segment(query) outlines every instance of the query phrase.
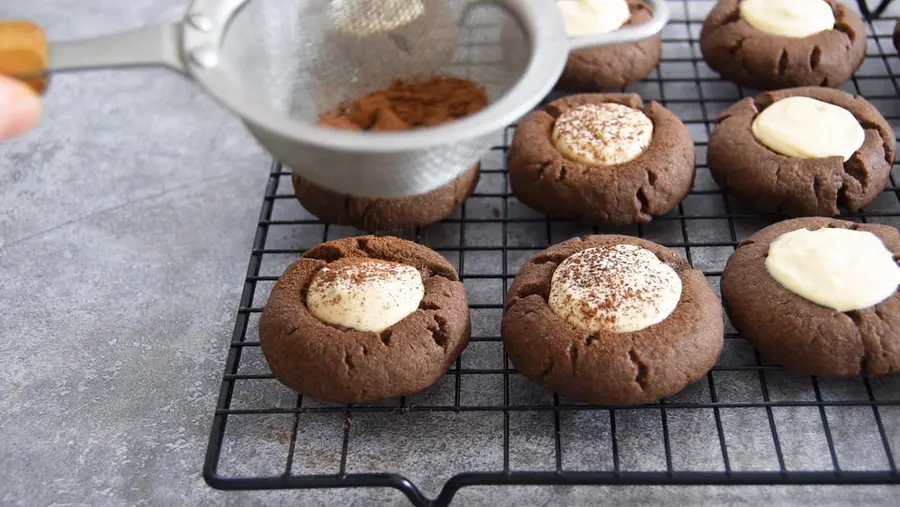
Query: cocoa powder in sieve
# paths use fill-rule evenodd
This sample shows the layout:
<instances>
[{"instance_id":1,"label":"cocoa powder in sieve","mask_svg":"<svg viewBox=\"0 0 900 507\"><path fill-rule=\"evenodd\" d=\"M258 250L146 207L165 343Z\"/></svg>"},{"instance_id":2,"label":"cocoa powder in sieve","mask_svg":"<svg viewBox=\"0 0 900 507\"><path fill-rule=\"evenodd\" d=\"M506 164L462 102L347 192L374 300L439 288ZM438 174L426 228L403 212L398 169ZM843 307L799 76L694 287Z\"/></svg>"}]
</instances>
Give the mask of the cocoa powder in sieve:
<instances>
[{"instance_id":1,"label":"cocoa powder in sieve","mask_svg":"<svg viewBox=\"0 0 900 507\"><path fill-rule=\"evenodd\" d=\"M484 90L473 81L450 77L436 77L427 81L417 82L395 81L386 89L374 92L355 100L347 101L339 105L336 112L321 114L317 124L342 129L372 131L390 131L405 130L442 124L475 113L488 105L488 98Z\"/></svg>"}]
</instances>

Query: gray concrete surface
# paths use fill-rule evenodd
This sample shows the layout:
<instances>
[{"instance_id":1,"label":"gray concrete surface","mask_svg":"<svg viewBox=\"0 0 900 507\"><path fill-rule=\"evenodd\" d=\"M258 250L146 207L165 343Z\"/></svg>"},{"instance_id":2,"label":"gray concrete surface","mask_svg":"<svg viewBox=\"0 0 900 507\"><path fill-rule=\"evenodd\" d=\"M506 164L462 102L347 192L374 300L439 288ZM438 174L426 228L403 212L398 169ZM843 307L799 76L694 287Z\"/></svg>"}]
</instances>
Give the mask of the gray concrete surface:
<instances>
[{"instance_id":1,"label":"gray concrete surface","mask_svg":"<svg viewBox=\"0 0 900 507\"><path fill-rule=\"evenodd\" d=\"M0 340L0 505L40 506L45 505L405 505L402 495L388 491L221 492L207 487L200 472L226 351L268 168L268 158L246 135L239 124L183 79L156 70L60 76L54 80L42 126L26 138L0 146ZM530 487L524 488L477 488L461 492L456 505L863 505L896 505L899 489L879 487L661 487L643 488ZM40 21L54 38L93 35L178 15L181 0L35 0L24 2L7 0L0 5L0 19L22 17ZM371 463L392 448L398 429L361 423L359 453ZM741 466L740 449L755 457L754 423L735 414L725 418ZM540 435L516 431L523 440L512 460L541 460ZM396 464L403 469L432 471L437 464L414 449ZM279 395L275 386L245 393L247 403L269 403ZM838 450L850 456L878 454L878 443L864 438L857 446ZM630 450L633 467L646 466L645 456L657 452L636 440ZM473 427L465 420L440 421L457 442ZM805 432L788 439L800 458L816 445ZM262 448L269 444L251 420L244 445ZM687 439L687 464L710 446ZM850 418L838 438L863 431ZM900 414L886 421L892 438L897 436ZM513 421L513 429L531 427L532 420ZM713 252L699 261L715 264L721 257ZM423 442L444 440L440 433L429 432ZM473 297L491 297L477 287L469 287ZM313 432L308 444L313 448L324 442ZM488 452L470 459L491 461L497 456ZM574 448L575 455L590 459L590 452ZM489 438L474 441L489 448L495 442ZM692 431L694 420L684 420L685 432ZM885 387L889 395L897 396L895 384ZM861 468L875 465L848 460ZM251 459L235 465L260 465ZM634 420L637 434L645 422Z\"/></svg>"}]
</instances>

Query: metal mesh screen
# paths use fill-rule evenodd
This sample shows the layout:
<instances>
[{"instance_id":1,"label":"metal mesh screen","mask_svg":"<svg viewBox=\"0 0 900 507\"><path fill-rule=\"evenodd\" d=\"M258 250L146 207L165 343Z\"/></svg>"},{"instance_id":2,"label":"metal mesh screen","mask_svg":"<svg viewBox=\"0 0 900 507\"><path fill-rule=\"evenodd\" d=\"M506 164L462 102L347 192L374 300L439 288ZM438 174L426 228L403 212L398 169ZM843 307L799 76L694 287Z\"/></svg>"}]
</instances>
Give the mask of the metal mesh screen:
<instances>
[{"instance_id":1,"label":"metal mesh screen","mask_svg":"<svg viewBox=\"0 0 900 507\"><path fill-rule=\"evenodd\" d=\"M504 10L494 7L473 7L473 0L250 0L235 16L225 33L222 43L223 60L247 93L300 120L314 122L322 112L332 109L340 103L387 87L396 79L417 80L440 74L469 79L483 86L491 99L495 101L520 80L531 54L528 38Z\"/></svg>"}]
</instances>

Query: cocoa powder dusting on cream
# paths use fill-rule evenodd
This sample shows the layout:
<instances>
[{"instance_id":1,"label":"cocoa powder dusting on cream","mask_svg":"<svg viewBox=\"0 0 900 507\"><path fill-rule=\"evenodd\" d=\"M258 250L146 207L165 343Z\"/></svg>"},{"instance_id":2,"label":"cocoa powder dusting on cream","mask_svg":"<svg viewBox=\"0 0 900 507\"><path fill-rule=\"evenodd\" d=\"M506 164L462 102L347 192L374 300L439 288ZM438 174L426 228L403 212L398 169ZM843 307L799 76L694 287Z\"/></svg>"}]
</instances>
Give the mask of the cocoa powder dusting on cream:
<instances>
[{"instance_id":1,"label":"cocoa powder dusting on cream","mask_svg":"<svg viewBox=\"0 0 900 507\"><path fill-rule=\"evenodd\" d=\"M582 105L564 112L555 122L552 134L552 138L557 147L566 157L583 163L601 165L611 165L623 163L634 159L645 151L649 145L653 135L653 123L642 111L614 103Z\"/></svg>"},{"instance_id":2,"label":"cocoa powder dusting on cream","mask_svg":"<svg viewBox=\"0 0 900 507\"><path fill-rule=\"evenodd\" d=\"M307 294L307 304L311 312L323 321L365 331L379 331L393 324L415 310L424 294L421 276L416 268L400 263L368 258L346 258L332 263L320 270L312 279Z\"/></svg>"},{"instance_id":3,"label":"cocoa powder dusting on cream","mask_svg":"<svg viewBox=\"0 0 900 507\"><path fill-rule=\"evenodd\" d=\"M353 262L343 262L321 269L313 280L311 287L326 288L337 285L352 284L356 285L371 281L388 280L400 276L406 265L393 262L374 259L366 259Z\"/></svg>"},{"instance_id":4,"label":"cocoa powder dusting on cream","mask_svg":"<svg viewBox=\"0 0 900 507\"><path fill-rule=\"evenodd\" d=\"M591 331L605 331L623 332L637 330L661 321L673 311L681 296L681 282L677 273L670 267L663 263L650 251L633 245L621 244L587 249L568 257L554 272L551 285L550 303L552 310L572 324Z\"/></svg>"}]
</instances>

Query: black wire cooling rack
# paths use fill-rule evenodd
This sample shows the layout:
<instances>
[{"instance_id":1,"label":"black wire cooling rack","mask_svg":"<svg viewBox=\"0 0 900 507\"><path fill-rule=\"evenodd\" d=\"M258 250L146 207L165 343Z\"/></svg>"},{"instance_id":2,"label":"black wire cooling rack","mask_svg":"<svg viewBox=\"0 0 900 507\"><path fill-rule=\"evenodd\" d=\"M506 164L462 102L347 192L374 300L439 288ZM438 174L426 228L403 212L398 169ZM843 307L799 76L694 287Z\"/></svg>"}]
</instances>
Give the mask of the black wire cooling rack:
<instances>
[{"instance_id":1,"label":"black wire cooling rack","mask_svg":"<svg viewBox=\"0 0 900 507\"><path fill-rule=\"evenodd\" d=\"M402 236L427 244L456 264L469 293L473 325L473 341L443 380L423 394L380 403L355 406L327 404L298 396L275 382L260 353L256 323L271 286L286 266L313 244L360 232L321 223L301 209L292 196L288 171L274 163L267 186L226 364L204 468L206 482L220 489L339 488L378 487L398 489L416 506L447 506L461 487L481 485L648 485L873 484L900 483L894 449L900 448L900 379L895 377L833 381L796 374L766 362L728 325L723 357L701 383L659 403L625 409L587 405L560 398L525 381L507 361L498 329L507 286L523 261L551 244L585 233L614 232L639 235L679 250L717 287L723 264L737 243L777 218L752 213L720 193L705 166L706 142L715 116L741 97L757 93L723 81L701 61L697 36L712 1L673 1L673 19L663 33L663 59L653 76L628 90L662 102L682 118L695 138L698 166L696 187L675 211L648 224L621 228L586 228L574 223L549 219L524 207L508 191L505 160L514 125L505 130L485 160L479 188L454 216L435 226L403 232ZM890 39L895 19L868 20L868 51L865 63L845 89L866 96L900 132L900 104L897 71L900 63ZM889 187L865 212L846 216L852 220L900 225L900 200L894 176Z\"/></svg>"},{"instance_id":2,"label":"black wire cooling rack","mask_svg":"<svg viewBox=\"0 0 900 507\"><path fill-rule=\"evenodd\" d=\"M858 2L862 14L867 17L878 17L883 15L891 5L893 2L893 0L882 0L873 8L869 7L868 3L864 0Z\"/></svg>"}]
</instances>

